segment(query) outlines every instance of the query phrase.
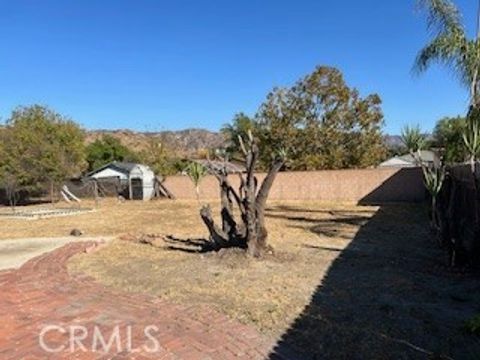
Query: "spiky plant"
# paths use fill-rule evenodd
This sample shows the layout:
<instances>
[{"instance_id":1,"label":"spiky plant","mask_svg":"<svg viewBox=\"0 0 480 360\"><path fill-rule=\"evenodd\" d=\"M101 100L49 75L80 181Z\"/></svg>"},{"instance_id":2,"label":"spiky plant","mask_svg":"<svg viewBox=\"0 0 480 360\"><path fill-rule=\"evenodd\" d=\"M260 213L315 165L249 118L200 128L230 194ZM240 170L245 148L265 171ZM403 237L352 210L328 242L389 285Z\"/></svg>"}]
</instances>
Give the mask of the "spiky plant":
<instances>
[{"instance_id":1,"label":"spiky plant","mask_svg":"<svg viewBox=\"0 0 480 360\"><path fill-rule=\"evenodd\" d=\"M437 235L441 234L442 229L438 212L438 206L437 202L438 196L442 190L443 184L445 179L446 171L444 166L432 166L430 167L422 164L422 169L425 187L431 196L431 225L432 229L436 231ZM439 241L441 241L441 236L439 236Z\"/></svg>"},{"instance_id":2,"label":"spiky plant","mask_svg":"<svg viewBox=\"0 0 480 360\"><path fill-rule=\"evenodd\" d=\"M426 147L427 141L425 136L418 125L414 126L407 126L402 129L401 134L401 139L404 145L408 150L415 160L418 166L421 162L419 152Z\"/></svg>"},{"instance_id":3,"label":"spiky plant","mask_svg":"<svg viewBox=\"0 0 480 360\"><path fill-rule=\"evenodd\" d=\"M188 165L185 170L186 173L189 177L194 185L196 194L197 201L199 202L200 200L200 184L201 182L208 173L207 168L201 164L197 162L191 161Z\"/></svg>"},{"instance_id":4,"label":"spiky plant","mask_svg":"<svg viewBox=\"0 0 480 360\"><path fill-rule=\"evenodd\" d=\"M443 183L445 178L445 169L443 166L437 167L433 167L423 166L422 168L424 179L425 186L427 190L431 195L431 196L436 198L439 194L442 188Z\"/></svg>"},{"instance_id":5,"label":"spiky plant","mask_svg":"<svg viewBox=\"0 0 480 360\"><path fill-rule=\"evenodd\" d=\"M470 159L470 168L471 174L473 181L473 187L476 199L474 207L475 221L477 228L480 224L479 203L480 199L479 184L480 181L477 175L476 168L476 162L480 154L480 126L477 117L468 123L468 130L463 134L463 138L464 142L469 154ZM477 113L477 110L471 113Z\"/></svg>"},{"instance_id":6,"label":"spiky plant","mask_svg":"<svg viewBox=\"0 0 480 360\"><path fill-rule=\"evenodd\" d=\"M435 164L431 166L426 164L421 157L421 150L426 147L427 141L419 126L405 126L402 131L401 137L404 144L407 148L414 159L416 164L421 167L423 174L424 184L432 199L431 204L431 224L433 229L438 233L441 231L439 222L439 218L437 215L437 198L442 188L446 172L443 164L437 165Z\"/></svg>"},{"instance_id":7,"label":"spiky plant","mask_svg":"<svg viewBox=\"0 0 480 360\"><path fill-rule=\"evenodd\" d=\"M474 171L475 161L480 154L480 127L478 121L470 121L467 128L463 135L463 140L469 154L470 158L470 163L473 167L472 171Z\"/></svg>"}]
</instances>

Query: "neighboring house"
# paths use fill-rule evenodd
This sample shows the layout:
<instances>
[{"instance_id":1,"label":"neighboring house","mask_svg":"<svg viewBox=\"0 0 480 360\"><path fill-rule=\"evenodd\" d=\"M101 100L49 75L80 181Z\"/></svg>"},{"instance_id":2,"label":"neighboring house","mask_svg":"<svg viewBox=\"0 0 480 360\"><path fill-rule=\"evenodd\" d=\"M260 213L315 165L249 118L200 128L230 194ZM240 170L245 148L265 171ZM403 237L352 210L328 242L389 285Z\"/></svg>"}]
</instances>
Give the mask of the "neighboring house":
<instances>
[{"instance_id":1,"label":"neighboring house","mask_svg":"<svg viewBox=\"0 0 480 360\"><path fill-rule=\"evenodd\" d=\"M123 194L126 198L136 200L150 200L155 194L155 184L156 178L154 172L147 166L142 164L121 162L112 162L87 174L86 177L98 180L99 182L103 181L118 182L120 188L126 189Z\"/></svg>"},{"instance_id":2,"label":"neighboring house","mask_svg":"<svg viewBox=\"0 0 480 360\"><path fill-rule=\"evenodd\" d=\"M410 154L406 154L401 156L396 156L389 159L380 164L379 167L414 167L418 166L416 159ZM421 157L422 162L428 165L431 165L439 163L440 159L438 155L434 151L428 150L423 150L419 152L420 159Z\"/></svg>"}]
</instances>

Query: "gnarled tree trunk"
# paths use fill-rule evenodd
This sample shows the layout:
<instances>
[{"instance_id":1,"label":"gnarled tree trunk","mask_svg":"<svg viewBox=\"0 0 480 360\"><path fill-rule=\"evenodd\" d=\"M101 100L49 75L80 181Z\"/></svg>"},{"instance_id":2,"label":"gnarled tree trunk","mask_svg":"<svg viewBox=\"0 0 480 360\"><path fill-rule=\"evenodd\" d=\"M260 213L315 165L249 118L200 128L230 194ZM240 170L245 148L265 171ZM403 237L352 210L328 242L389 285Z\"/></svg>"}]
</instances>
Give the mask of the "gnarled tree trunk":
<instances>
[{"instance_id":1,"label":"gnarled tree trunk","mask_svg":"<svg viewBox=\"0 0 480 360\"><path fill-rule=\"evenodd\" d=\"M246 145L241 141L242 147L245 157L246 174L239 174L240 180L240 186L238 190L234 189L229 182L226 162L222 169L210 169L219 182L220 192L222 228L218 227L214 222L209 204L201 208L200 214L209 231L212 247L216 250L227 247L239 247L247 249L248 254L260 258L267 248L267 240L268 234L265 223L265 208L269 193L277 174L285 162L283 158L278 158L274 160L266 176L258 189L258 181L254 173L259 154L259 150L251 134ZM235 216L234 208L236 208L239 215L237 220Z\"/></svg>"}]
</instances>

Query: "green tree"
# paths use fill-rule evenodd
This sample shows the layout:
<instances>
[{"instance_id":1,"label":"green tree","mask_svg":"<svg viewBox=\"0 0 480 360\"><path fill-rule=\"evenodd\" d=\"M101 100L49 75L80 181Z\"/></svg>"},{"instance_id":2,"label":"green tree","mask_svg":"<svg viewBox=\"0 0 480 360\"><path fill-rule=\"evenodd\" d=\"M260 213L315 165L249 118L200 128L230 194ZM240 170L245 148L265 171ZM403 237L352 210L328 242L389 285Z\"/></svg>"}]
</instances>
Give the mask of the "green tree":
<instances>
[{"instance_id":1,"label":"green tree","mask_svg":"<svg viewBox=\"0 0 480 360\"><path fill-rule=\"evenodd\" d=\"M449 0L420 0L420 4L425 8L428 14L428 26L434 37L418 54L415 65L415 69L420 72L425 71L432 63L436 62L445 65L450 68L464 86L469 90L470 106L467 116L467 125L463 137L470 162L470 168L474 183L475 197L479 197L479 181L476 170L476 162L480 153L480 1L477 14L477 30L474 38L469 38L461 21L461 15L457 7ZM474 210L477 232L480 221L478 213L477 202L474 202L475 206Z\"/></svg>"},{"instance_id":2,"label":"green tree","mask_svg":"<svg viewBox=\"0 0 480 360\"><path fill-rule=\"evenodd\" d=\"M460 116L456 117L446 117L439 120L436 125L433 132L433 144L434 146L443 150L443 158L446 163L460 163L465 161L468 157L468 152L465 146L463 138L467 123L465 118Z\"/></svg>"},{"instance_id":3,"label":"green tree","mask_svg":"<svg viewBox=\"0 0 480 360\"><path fill-rule=\"evenodd\" d=\"M110 135L105 135L100 139L98 139L91 143L86 148L86 158L88 165L88 170L91 171L114 161L138 162L140 156L125 146L116 138Z\"/></svg>"},{"instance_id":4,"label":"green tree","mask_svg":"<svg viewBox=\"0 0 480 360\"><path fill-rule=\"evenodd\" d=\"M231 123L224 125L221 130L228 142L227 149L226 149L228 153L234 156L238 154L240 147L240 137L245 138L250 130L254 134L256 129L256 124L254 120L242 112L235 115Z\"/></svg>"},{"instance_id":5,"label":"green tree","mask_svg":"<svg viewBox=\"0 0 480 360\"><path fill-rule=\"evenodd\" d=\"M176 174L184 168L183 164L179 166L180 160L160 139L153 137L148 139L147 145L138 155L141 162L147 165L158 175L166 176Z\"/></svg>"},{"instance_id":6,"label":"green tree","mask_svg":"<svg viewBox=\"0 0 480 360\"><path fill-rule=\"evenodd\" d=\"M266 168L273 157L280 152L285 151L289 160L285 166L294 170L309 170L366 167L376 165L386 157L386 149L382 136L383 117L380 97L375 94L362 98L357 90L347 86L340 71L330 67L317 67L313 72L297 82L290 88L276 88L269 95L256 116L256 135L259 140L261 159Z\"/></svg>"},{"instance_id":7,"label":"green tree","mask_svg":"<svg viewBox=\"0 0 480 360\"><path fill-rule=\"evenodd\" d=\"M0 161L1 176L5 186L8 182L12 187L29 191L39 190L48 184L52 189L67 178L80 174L85 167L84 152L84 132L78 125L71 120L46 107L37 105L15 108L2 133L2 148L3 155Z\"/></svg>"},{"instance_id":8,"label":"green tree","mask_svg":"<svg viewBox=\"0 0 480 360\"><path fill-rule=\"evenodd\" d=\"M453 71L463 85L469 89L471 108L480 108L479 76L480 64L480 6L477 18L477 32L475 38L471 39L469 38L461 21L461 15L457 7L449 0L420 0L419 4L426 10L427 14L428 28L431 32L433 36L432 40L420 51L417 57L414 68L418 72L424 72L433 63L439 63L445 65Z\"/></svg>"},{"instance_id":9,"label":"green tree","mask_svg":"<svg viewBox=\"0 0 480 360\"><path fill-rule=\"evenodd\" d=\"M18 200L19 183L18 174L18 169L13 166L14 162L10 154L7 150L8 142L8 132L6 128L1 128L0 131L0 186L5 192L6 197L8 200L11 207L15 212L15 207Z\"/></svg>"}]
</instances>

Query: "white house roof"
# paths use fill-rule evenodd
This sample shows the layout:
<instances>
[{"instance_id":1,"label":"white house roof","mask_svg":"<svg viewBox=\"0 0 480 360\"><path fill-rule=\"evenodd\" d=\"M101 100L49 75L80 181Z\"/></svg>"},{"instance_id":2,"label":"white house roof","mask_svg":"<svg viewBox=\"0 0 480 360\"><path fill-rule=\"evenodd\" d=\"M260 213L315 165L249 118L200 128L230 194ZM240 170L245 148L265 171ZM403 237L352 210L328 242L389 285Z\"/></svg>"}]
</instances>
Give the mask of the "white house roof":
<instances>
[{"instance_id":1,"label":"white house roof","mask_svg":"<svg viewBox=\"0 0 480 360\"><path fill-rule=\"evenodd\" d=\"M419 153L420 158L425 162L433 162L438 158L435 152L428 150L421 150ZM399 157L400 158L408 162L412 163L416 162L411 154L406 154Z\"/></svg>"},{"instance_id":2,"label":"white house roof","mask_svg":"<svg viewBox=\"0 0 480 360\"><path fill-rule=\"evenodd\" d=\"M393 157L379 164L379 167L413 167L416 165L415 164L409 161L404 160L399 157Z\"/></svg>"},{"instance_id":3,"label":"white house roof","mask_svg":"<svg viewBox=\"0 0 480 360\"><path fill-rule=\"evenodd\" d=\"M381 163L379 166L382 167L396 166L401 167L413 167L417 166L415 158L410 154L404 154L406 155L396 156L391 158ZM426 163L435 163L438 159L438 155L434 151L426 150L420 150L419 155L421 160Z\"/></svg>"},{"instance_id":4,"label":"white house roof","mask_svg":"<svg viewBox=\"0 0 480 360\"><path fill-rule=\"evenodd\" d=\"M112 162L110 163L105 165L86 174L87 177L90 177L106 169L111 169L118 172L128 175L132 172L131 171L137 167L142 167L146 165L144 165L135 163L123 162Z\"/></svg>"}]
</instances>

